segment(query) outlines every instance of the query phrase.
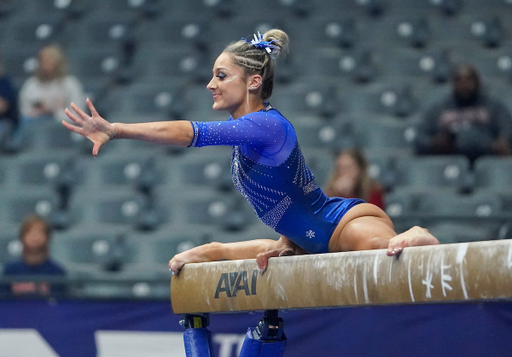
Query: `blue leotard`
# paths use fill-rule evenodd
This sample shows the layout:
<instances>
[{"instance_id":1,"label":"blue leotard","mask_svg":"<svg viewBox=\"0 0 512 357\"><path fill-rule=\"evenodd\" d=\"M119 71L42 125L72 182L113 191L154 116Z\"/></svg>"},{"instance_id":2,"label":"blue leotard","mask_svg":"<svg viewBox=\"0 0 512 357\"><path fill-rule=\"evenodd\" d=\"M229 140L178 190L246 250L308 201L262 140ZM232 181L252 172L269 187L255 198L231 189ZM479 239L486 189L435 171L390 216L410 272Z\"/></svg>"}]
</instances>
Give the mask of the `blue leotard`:
<instances>
[{"instance_id":1,"label":"blue leotard","mask_svg":"<svg viewBox=\"0 0 512 357\"><path fill-rule=\"evenodd\" d=\"M358 199L347 199L339 197L329 198L316 184L314 176L306 164L291 123L268 104L265 110L248 114L235 120L230 117L228 121L212 122L192 122L194 138L190 146L233 145L231 168L231 174L235 187L248 201L262 222L280 234L284 235L309 253L327 253L329 240L342 217L350 208L365 201Z\"/></svg>"}]
</instances>

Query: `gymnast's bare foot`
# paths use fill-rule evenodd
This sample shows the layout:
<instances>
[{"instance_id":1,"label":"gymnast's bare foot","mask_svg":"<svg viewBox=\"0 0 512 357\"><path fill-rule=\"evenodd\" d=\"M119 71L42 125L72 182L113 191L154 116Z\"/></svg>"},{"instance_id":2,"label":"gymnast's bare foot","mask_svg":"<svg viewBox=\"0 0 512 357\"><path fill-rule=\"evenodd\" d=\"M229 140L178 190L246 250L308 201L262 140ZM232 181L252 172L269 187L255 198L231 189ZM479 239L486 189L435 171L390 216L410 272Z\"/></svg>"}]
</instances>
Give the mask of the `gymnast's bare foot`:
<instances>
[{"instance_id":1,"label":"gymnast's bare foot","mask_svg":"<svg viewBox=\"0 0 512 357\"><path fill-rule=\"evenodd\" d=\"M438 239L428 232L428 230L419 226L415 226L410 229L392 238L389 242L387 254L389 256L393 256L399 254L404 248L414 246L418 246L439 244Z\"/></svg>"}]
</instances>

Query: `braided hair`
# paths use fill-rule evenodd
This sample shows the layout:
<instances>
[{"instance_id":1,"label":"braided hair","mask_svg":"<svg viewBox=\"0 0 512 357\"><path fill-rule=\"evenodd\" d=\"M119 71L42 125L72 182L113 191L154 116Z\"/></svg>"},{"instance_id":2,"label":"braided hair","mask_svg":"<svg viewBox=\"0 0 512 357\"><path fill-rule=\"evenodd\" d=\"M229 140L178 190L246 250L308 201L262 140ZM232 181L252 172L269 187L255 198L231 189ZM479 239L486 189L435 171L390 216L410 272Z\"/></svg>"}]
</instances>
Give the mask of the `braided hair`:
<instances>
[{"instance_id":1,"label":"braided hair","mask_svg":"<svg viewBox=\"0 0 512 357\"><path fill-rule=\"evenodd\" d=\"M288 36L284 31L277 29L271 29L263 34L263 41L272 42L273 48L270 54L264 49L256 47L244 40L240 40L232 43L227 46L223 51L232 54L232 62L245 70L246 75L259 74L262 78L262 99L266 101L272 94L273 90L275 66L274 59L282 52L287 50L289 40Z\"/></svg>"}]
</instances>

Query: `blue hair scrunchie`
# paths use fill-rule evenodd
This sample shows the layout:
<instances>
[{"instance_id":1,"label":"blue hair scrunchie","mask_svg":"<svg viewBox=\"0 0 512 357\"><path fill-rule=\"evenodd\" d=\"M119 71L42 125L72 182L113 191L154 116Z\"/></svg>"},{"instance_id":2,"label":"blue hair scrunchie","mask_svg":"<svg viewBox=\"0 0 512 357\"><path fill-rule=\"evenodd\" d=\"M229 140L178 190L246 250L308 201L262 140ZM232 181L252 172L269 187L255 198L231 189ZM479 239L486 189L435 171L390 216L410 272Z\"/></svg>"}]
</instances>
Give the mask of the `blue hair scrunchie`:
<instances>
[{"instance_id":1,"label":"blue hair scrunchie","mask_svg":"<svg viewBox=\"0 0 512 357\"><path fill-rule=\"evenodd\" d=\"M279 41L277 40L267 41L263 41L263 34L262 36L258 30L258 35L254 34L254 38L253 40L249 40L243 37L241 38L244 40L248 43L257 48L258 48L265 50L270 56L274 50L278 48L278 47L273 45L273 43Z\"/></svg>"}]
</instances>

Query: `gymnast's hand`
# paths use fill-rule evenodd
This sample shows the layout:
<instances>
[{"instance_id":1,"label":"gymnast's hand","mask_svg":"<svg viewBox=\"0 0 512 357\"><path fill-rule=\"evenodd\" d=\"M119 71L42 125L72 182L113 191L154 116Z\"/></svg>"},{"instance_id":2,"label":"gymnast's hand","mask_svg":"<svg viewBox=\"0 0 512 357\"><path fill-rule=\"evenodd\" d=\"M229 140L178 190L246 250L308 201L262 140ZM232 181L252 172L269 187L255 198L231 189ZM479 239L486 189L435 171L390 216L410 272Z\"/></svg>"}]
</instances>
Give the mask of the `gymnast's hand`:
<instances>
[{"instance_id":1,"label":"gymnast's hand","mask_svg":"<svg viewBox=\"0 0 512 357\"><path fill-rule=\"evenodd\" d=\"M295 255L304 254L308 253L294 243L289 239L283 236L281 236L279 240L275 243L278 245L277 248L273 249L272 248L265 252L259 253L256 258L257 263L261 273L263 274L266 270L268 266L268 259L272 257L290 256Z\"/></svg>"},{"instance_id":2,"label":"gymnast's hand","mask_svg":"<svg viewBox=\"0 0 512 357\"><path fill-rule=\"evenodd\" d=\"M79 108L73 103L71 103L71 107L78 115L76 115L66 108L65 113L77 125L73 125L65 121L61 122L66 128L87 138L94 144L92 154L96 157L101 146L114 138L117 133L113 125L101 117L96 110L89 98L88 98L86 102L91 113L91 117Z\"/></svg>"},{"instance_id":3,"label":"gymnast's hand","mask_svg":"<svg viewBox=\"0 0 512 357\"><path fill-rule=\"evenodd\" d=\"M185 259L184 260L183 253L182 253L175 255L169 262L169 268L171 271L173 275L178 275L184 265L188 262L190 262Z\"/></svg>"},{"instance_id":4,"label":"gymnast's hand","mask_svg":"<svg viewBox=\"0 0 512 357\"><path fill-rule=\"evenodd\" d=\"M169 268L173 274L178 275L181 270L185 264L190 263L196 263L212 261L212 259L208 257L208 250L216 244L209 243L185 251L181 253L175 255L169 262Z\"/></svg>"}]
</instances>

